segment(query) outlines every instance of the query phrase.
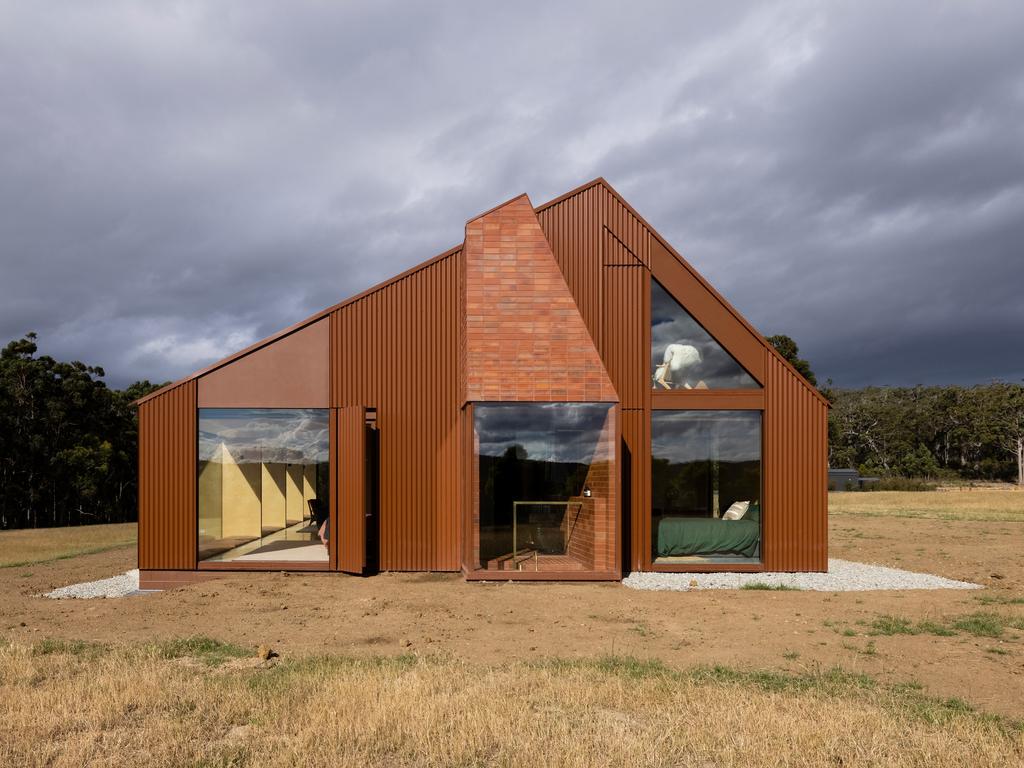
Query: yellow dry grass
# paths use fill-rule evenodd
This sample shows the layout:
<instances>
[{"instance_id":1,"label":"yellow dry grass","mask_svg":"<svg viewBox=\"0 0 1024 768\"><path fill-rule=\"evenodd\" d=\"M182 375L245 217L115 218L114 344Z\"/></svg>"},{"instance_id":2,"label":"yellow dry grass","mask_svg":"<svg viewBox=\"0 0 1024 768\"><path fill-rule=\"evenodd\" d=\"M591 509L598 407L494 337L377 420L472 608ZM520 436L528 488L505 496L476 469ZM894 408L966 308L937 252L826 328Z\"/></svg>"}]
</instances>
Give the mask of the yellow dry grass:
<instances>
[{"instance_id":1,"label":"yellow dry grass","mask_svg":"<svg viewBox=\"0 0 1024 768\"><path fill-rule=\"evenodd\" d=\"M1024 522L1024 490L1012 488L1002 489L985 489L948 490L916 492L893 491L849 492L829 493L829 514L844 514L880 517L905 517L948 520L997 521Z\"/></svg>"},{"instance_id":2,"label":"yellow dry grass","mask_svg":"<svg viewBox=\"0 0 1024 768\"><path fill-rule=\"evenodd\" d=\"M136 543L137 523L122 524L0 531L0 568L34 564L103 551Z\"/></svg>"},{"instance_id":3,"label":"yellow dry grass","mask_svg":"<svg viewBox=\"0 0 1024 768\"><path fill-rule=\"evenodd\" d=\"M780 766L1011 766L1024 762L1024 735L1018 726L973 713L957 703L936 703L912 691L884 688L863 677L837 673L791 677L712 670L683 673L635 660L521 663L489 668L452 660L406 657L358 661L339 657L287 659L273 667L207 640L189 645L103 648L58 644L0 646L0 765L35 766L492 766Z\"/></svg>"}]
</instances>

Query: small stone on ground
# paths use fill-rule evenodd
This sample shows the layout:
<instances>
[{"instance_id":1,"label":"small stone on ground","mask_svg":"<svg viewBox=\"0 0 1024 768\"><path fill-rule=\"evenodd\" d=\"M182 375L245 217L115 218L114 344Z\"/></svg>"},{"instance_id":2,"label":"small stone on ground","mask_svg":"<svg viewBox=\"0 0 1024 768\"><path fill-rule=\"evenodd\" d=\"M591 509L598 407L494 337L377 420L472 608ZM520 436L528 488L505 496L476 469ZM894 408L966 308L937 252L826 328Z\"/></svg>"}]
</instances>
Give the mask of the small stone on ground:
<instances>
[{"instance_id":1,"label":"small stone on ground","mask_svg":"<svg viewBox=\"0 0 1024 768\"><path fill-rule=\"evenodd\" d=\"M800 590L837 592L848 591L938 589L980 589L981 585L876 565L833 559L828 560L828 573L780 573L776 572L746 573L726 572L701 574L675 573L633 572L622 581L624 585L633 589L683 591L713 589L740 589L747 585L763 585L770 588L790 588Z\"/></svg>"}]
</instances>

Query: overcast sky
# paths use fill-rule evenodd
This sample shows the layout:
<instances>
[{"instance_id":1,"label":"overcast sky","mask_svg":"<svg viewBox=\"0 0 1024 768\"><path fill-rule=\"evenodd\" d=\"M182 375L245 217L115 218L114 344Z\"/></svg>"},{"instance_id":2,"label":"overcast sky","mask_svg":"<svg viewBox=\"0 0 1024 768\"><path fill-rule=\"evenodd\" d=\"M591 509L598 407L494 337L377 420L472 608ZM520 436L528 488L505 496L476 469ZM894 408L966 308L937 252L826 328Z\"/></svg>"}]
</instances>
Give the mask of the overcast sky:
<instances>
[{"instance_id":1,"label":"overcast sky","mask_svg":"<svg viewBox=\"0 0 1024 768\"><path fill-rule=\"evenodd\" d=\"M1024 8L1023 2L682 3L505 3L146 2L0 2L0 343L37 330L42 352L104 366L110 384L175 379L462 241L464 220L522 191L537 205L595 176L604 176L762 332L791 334L818 374L841 385L976 382L1024 379Z\"/></svg>"}]
</instances>

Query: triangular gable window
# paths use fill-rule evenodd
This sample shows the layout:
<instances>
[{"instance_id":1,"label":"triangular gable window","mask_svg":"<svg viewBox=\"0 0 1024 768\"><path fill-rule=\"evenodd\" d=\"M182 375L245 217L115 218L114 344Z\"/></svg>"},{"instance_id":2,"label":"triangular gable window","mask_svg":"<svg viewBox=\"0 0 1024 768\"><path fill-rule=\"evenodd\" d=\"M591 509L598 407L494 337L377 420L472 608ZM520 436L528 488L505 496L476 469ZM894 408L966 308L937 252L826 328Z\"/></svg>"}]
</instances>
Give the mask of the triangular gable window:
<instances>
[{"instance_id":1,"label":"triangular gable window","mask_svg":"<svg viewBox=\"0 0 1024 768\"><path fill-rule=\"evenodd\" d=\"M651 309L651 359L652 385L655 390L722 389L761 389L760 385L747 372L657 281L652 280Z\"/></svg>"}]
</instances>

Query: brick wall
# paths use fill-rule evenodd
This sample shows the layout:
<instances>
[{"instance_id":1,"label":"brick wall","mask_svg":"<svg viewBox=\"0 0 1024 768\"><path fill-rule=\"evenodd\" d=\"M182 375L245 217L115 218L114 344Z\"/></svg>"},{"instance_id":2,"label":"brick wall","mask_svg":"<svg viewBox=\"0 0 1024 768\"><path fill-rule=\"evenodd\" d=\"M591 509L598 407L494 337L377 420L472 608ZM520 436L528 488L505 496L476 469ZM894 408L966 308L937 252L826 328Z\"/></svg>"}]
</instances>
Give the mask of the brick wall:
<instances>
[{"instance_id":1,"label":"brick wall","mask_svg":"<svg viewBox=\"0 0 1024 768\"><path fill-rule=\"evenodd\" d=\"M528 200L525 194L467 223L463 260L463 374L465 401L615 401L619 399Z\"/></svg>"}]
</instances>

